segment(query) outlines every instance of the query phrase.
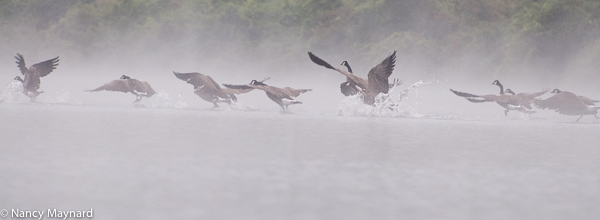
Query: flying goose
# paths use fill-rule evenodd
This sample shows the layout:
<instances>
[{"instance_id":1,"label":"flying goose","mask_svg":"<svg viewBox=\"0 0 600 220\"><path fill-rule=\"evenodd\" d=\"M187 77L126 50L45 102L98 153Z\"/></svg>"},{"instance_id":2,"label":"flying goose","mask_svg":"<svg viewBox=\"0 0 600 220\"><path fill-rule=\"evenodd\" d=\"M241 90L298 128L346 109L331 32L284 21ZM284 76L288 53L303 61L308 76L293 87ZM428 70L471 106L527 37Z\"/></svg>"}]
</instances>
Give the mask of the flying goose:
<instances>
[{"instance_id":1,"label":"flying goose","mask_svg":"<svg viewBox=\"0 0 600 220\"><path fill-rule=\"evenodd\" d=\"M559 114L568 115L574 115L572 116L581 115L575 122L579 122L583 115L594 115L595 118L598 119L597 112L600 107L594 104L600 102L600 100L593 100L588 98L584 96L579 96L567 91L562 91L558 89L554 89L551 93L555 93L555 95L551 97L544 100L538 99L534 100L536 107L543 109L548 109L553 110Z\"/></svg>"},{"instance_id":2,"label":"flying goose","mask_svg":"<svg viewBox=\"0 0 600 220\"><path fill-rule=\"evenodd\" d=\"M119 78L121 79L114 80L99 87L95 89L91 90L83 90L89 92L95 92L104 90L111 91L117 91L126 93L130 92L136 96L136 100L133 102L135 103L139 102L143 97L150 97L156 93L152 88L149 83L135 79L131 79L129 76L123 75Z\"/></svg>"},{"instance_id":3,"label":"flying goose","mask_svg":"<svg viewBox=\"0 0 600 220\"><path fill-rule=\"evenodd\" d=\"M247 93L255 88L239 89L221 88L210 76L195 72L189 73L181 73L173 72L176 77L194 86L194 93L204 100L213 103L214 107L213 108L219 107L217 102L222 102L230 104L237 101L235 94ZM270 78L267 78L260 82L268 80Z\"/></svg>"},{"instance_id":4,"label":"flying goose","mask_svg":"<svg viewBox=\"0 0 600 220\"><path fill-rule=\"evenodd\" d=\"M376 96L381 93L386 93L389 91L390 85L388 81L389 76L391 75L395 66L396 52L395 50L391 55L386 58L380 63L371 69L368 74L368 80L363 79L357 76L350 72L335 68L325 61L316 56L312 52L308 52L310 59L316 64L336 71L346 76L347 80L351 81L357 85L353 86L358 89L363 95L363 101L365 104L374 105ZM348 84L348 86L352 86L352 84ZM393 82L397 83L396 81Z\"/></svg>"},{"instance_id":5,"label":"flying goose","mask_svg":"<svg viewBox=\"0 0 600 220\"><path fill-rule=\"evenodd\" d=\"M452 92L458 96L463 97L469 101L474 103L489 102L495 102L504 108L505 108L505 116L511 110L515 110L520 111L526 113L536 113L531 107L530 103L517 96L507 95L504 93L503 86L497 79L492 84L500 87L500 95L496 95L492 94L488 95L476 95L468 93L461 92L450 89Z\"/></svg>"},{"instance_id":6,"label":"flying goose","mask_svg":"<svg viewBox=\"0 0 600 220\"><path fill-rule=\"evenodd\" d=\"M51 73L56 67L58 65L59 57L58 57L34 64L27 69L24 58L22 55L17 53L16 62L21 72L25 76L23 80L19 75L13 79L20 81L23 85L23 93L29 97L33 102L37 96L44 91L38 91L41 82L39 77L43 77Z\"/></svg>"},{"instance_id":7,"label":"flying goose","mask_svg":"<svg viewBox=\"0 0 600 220\"><path fill-rule=\"evenodd\" d=\"M252 80L249 85L237 85L223 84L225 87L238 90L257 89L265 91L266 95L273 101L279 105L280 105L283 111L287 111L288 105L297 104L301 104L303 103L294 99L294 98L308 91L312 91L312 89L295 89L288 87L280 88L268 85L262 82L256 80Z\"/></svg>"}]
</instances>

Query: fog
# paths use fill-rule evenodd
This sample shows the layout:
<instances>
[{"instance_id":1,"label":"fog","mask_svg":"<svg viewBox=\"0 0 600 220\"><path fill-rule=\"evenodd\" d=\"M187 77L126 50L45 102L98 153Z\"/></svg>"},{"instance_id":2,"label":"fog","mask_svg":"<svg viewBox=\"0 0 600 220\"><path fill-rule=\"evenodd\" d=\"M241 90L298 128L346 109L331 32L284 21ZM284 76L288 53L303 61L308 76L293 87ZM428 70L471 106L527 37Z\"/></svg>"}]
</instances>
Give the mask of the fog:
<instances>
[{"instance_id":1,"label":"fog","mask_svg":"<svg viewBox=\"0 0 600 220\"><path fill-rule=\"evenodd\" d=\"M67 90L73 99L83 103L92 102L103 95L81 93L82 90L99 86L124 74L148 82L158 91L164 91L170 94L187 93L189 99L193 98L191 87L173 77L172 72L198 72L209 75L219 83L247 84L250 80L271 77L270 84L281 87L310 88L315 90L298 98L306 103L297 109L329 109L344 97L336 89L344 79L342 75L311 63L305 52L310 51L336 66L344 60L349 61L358 76L365 77L369 70L394 50L398 51L397 65L391 77L403 80L406 87L419 80L435 82L421 89L442 95L448 88L477 94L493 94L497 90L492 86L484 86L497 79L517 92L532 92L547 88L557 88L593 97L600 92L595 84L600 78L597 73L597 51L594 43L600 36L595 29L569 34L550 38L554 32L563 34L563 25L579 21L570 12L586 5L563 6L558 3L545 2L563 14L546 13L553 18L547 38L529 37L518 31L505 33L500 26L494 33L476 22L445 20L435 17L437 10L448 10L418 1L406 1L373 6L369 2L335 1L318 5L285 4L299 13L312 7L323 7L306 15L315 17L310 19L296 15L283 18L307 21L283 20L278 23L267 19L276 19L275 13L253 8L277 5L270 2L257 3L245 2L214 3L199 1L152 1L144 3L135 1L48 1L41 3L26 1L7 1L3 6L2 38L0 67L4 76L0 83L6 85L19 73L13 58L17 53L24 54L27 66L59 55L61 60L57 69L49 76L42 79L41 90L46 91L45 96ZM507 10L519 11L516 6L506 3L482 18L490 25L498 25L514 19ZM475 14L479 9L464 9L465 5L459 4L450 9L458 11L467 10L466 14L451 14L447 16L465 19L484 15ZM451 41L460 32L473 35L471 41ZM264 98L254 98L254 94L241 95L242 101L250 103L259 102ZM501 35L486 38L471 29L478 29ZM493 3L479 3L471 6L491 10ZM529 48L531 56L523 56L520 47ZM432 96L430 102L440 105L439 101ZM201 107L211 104L196 100ZM368 8L361 11L351 7L360 6ZM443 43L455 42L454 48ZM220 10L232 15L220 15ZM123 95L108 95L117 99ZM386 17L377 13L391 13ZM523 5L533 8L537 5Z\"/></svg>"},{"instance_id":2,"label":"fog","mask_svg":"<svg viewBox=\"0 0 600 220\"><path fill-rule=\"evenodd\" d=\"M1 137L0 175L13 175L1 181L0 208L96 208L108 219L157 219L201 217L213 219L402 219L564 219L581 213L582 219L594 219L598 213L588 204L598 204L596 161L598 140L594 135L599 121L585 115L579 124L570 124L575 118L544 109L530 115L511 110L505 117L503 108L494 102L472 103L452 93L450 89L479 95L498 94L500 89L491 83L496 80L516 92L534 92L556 88L600 100L600 15L600 3L584 0L568 1L470 1L414 0L398 1L310 0L296 1L126 0L30 1L0 0L0 93L20 75L14 55L23 54L27 67L60 55L58 68L42 79L37 103L30 103L27 96L0 104L0 117L6 117ZM342 106L360 99L342 96L339 85L347 79L340 73L314 64L307 55L309 51L342 70L341 61L349 61L355 75L366 78L370 69L397 50L396 66L391 77L404 82L390 92L398 111L391 114L340 114L341 109L351 112L374 108L362 104L354 109ZM288 115L261 90L238 95L238 103L232 107L222 102L217 110L193 93L193 86L175 77L173 72L197 72L211 76L219 84L245 84L270 77L266 85L313 90L296 97L302 104L290 106ZM134 105L135 95L109 91L87 92L123 75L149 83L157 94ZM66 161L44 157L39 155L71 155ZM71 177L74 181L64 182L49 174ZM172 216L164 213L163 207L178 211ZM49 181L32 178L42 172Z\"/></svg>"}]
</instances>

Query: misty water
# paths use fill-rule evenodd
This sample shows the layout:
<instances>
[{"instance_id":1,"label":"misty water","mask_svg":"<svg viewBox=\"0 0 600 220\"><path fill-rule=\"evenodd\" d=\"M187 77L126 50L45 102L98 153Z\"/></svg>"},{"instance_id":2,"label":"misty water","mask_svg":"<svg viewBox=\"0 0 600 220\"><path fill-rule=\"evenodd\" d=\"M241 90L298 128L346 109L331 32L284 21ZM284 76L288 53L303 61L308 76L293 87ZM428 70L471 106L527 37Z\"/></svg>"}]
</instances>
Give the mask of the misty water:
<instances>
[{"instance_id":1,"label":"misty water","mask_svg":"<svg viewBox=\"0 0 600 220\"><path fill-rule=\"evenodd\" d=\"M291 112L284 113L260 91L248 97L240 96L240 106L229 107L223 103L218 110L189 92L162 92L135 105L131 94L107 92L94 94L57 89L40 96L38 103L30 103L26 97L9 92L15 89L9 84L3 94L6 101L0 105L2 120L0 164L0 208L18 208L24 210L64 209L69 210L94 210L94 219L594 219L600 216L600 152L599 123L590 116L584 117L580 123L571 123L577 118L558 115L548 111L529 116L514 112L505 117L502 109L494 103L474 104L448 93L446 84L418 80L415 84L402 85L392 95L396 100L396 111L385 111L389 106L380 109L357 104L358 98L339 98L329 105L311 108L310 95L298 97L305 104L290 106ZM452 105L428 98L430 88L433 97L451 100ZM251 105L254 98L265 102ZM93 101L104 97L113 101Z\"/></svg>"}]
</instances>

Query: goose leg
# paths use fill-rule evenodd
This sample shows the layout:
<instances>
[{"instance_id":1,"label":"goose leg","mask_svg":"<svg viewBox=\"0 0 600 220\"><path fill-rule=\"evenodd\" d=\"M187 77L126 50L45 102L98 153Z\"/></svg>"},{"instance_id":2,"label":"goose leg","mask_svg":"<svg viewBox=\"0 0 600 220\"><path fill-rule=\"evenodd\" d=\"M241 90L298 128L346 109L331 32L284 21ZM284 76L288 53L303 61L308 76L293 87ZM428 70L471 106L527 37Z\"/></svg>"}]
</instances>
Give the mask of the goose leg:
<instances>
[{"instance_id":1,"label":"goose leg","mask_svg":"<svg viewBox=\"0 0 600 220\"><path fill-rule=\"evenodd\" d=\"M136 103L141 101L142 97L140 96L136 96L136 100L132 103Z\"/></svg>"},{"instance_id":2,"label":"goose leg","mask_svg":"<svg viewBox=\"0 0 600 220\"><path fill-rule=\"evenodd\" d=\"M504 114L505 112L505 116L507 116L507 113L510 111L508 110L509 109L505 110Z\"/></svg>"},{"instance_id":3,"label":"goose leg","mask_svg":"<svg viewBox=\"0 0 600 220\"><path fill-rule=\"evenodd\" d=\"M218 108L219 107L216 101L212 103L214 104L212 105L214 105L212 109Z\"/></svg>"},{"instance_id":4,"label":"goose leg","mask_svg":"<svg viewBox=\"0 0 600 220\"><path fill-rule=\"evenodd\" d=\"M582 115L574 122L579 123L579 120L584 116Z\"/></svg>"}]
</instances>

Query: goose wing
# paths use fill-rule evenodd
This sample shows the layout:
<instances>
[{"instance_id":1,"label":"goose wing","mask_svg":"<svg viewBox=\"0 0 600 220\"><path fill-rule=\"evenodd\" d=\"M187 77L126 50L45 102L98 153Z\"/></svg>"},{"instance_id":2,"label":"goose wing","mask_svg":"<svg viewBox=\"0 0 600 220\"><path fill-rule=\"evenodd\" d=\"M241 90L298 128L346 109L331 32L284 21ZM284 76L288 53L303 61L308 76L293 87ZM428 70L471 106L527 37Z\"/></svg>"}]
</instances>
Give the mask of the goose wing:
<instances>
[{"instance_id":1,"label":"goose wing","mask_svg":"<svg viewBox=\"0 0 600 220\"><path fill-rule=\"evenodd\" d=\"M25 63L24 58L22 55L17 53L17 56L15 56L16 60L17 60L16 63L18 66L22 75L24 75L28 72L28 68L27 68Z\"/></svg>"},{"instance_id":2,"label":"goose wing","mask_svg":"<svg viewBox=\"0 0 600 220\"><path fill-rule=\"evenodd\" d=\"M285 87L281 89L284 92L288 95L292 97L296 97L303 93L310 91L312 91L312 89L294 89L289 87Z\"/></svg>"},{"instance_id":3,"label":"goose wing","mask_svg":"<svg viewBox=\"0 0 600 220\"><path fill-rule=\"evenodd\" d=\"M43 77L49 74L55 69L58 64L59 60L59 59L58 55L57 57L32 65L29 69L30 72L34 72L35 73L41 77Z\"/></svg>"},{"instance_id":4,"label":"goose wing","mask_svg":"<svg viewBox=\"0 0 600 220\"><path fill-rule=\"evenodd\" d=\"M117 79L103 85L95 89L91 90L86 90L84 91L93 92L105 90L110 91L126 92L125 93L133 91L128 87L126 80L121 79Z\"/></svg>"},{"instance_id":5,"label":"goose wing","mask_svg":"<svg viewBox=\"0 0 600 220\"><path fill-rule=\"evenodd\" d=\"M371 69L368 74L368 93L372 95L376 95L380 93L387 93L389 90L389 84L388 79L394 70L396 57L396 50L391 55L386 58L380 63Z\"/></svg>"},{"instance_id":6,"label":"goose wing","mask_svg":"<svg viewBox=\"0 0 600 220\"><path fill-rule=\"evenodd\" d=\"M458 91L450 89L455 95L465 98L469 101L477 103L482 102L486 102L497 101L499 97L500 96L494 95L476 95L468 93Z\"/></svg>"},{"instance_id":7,"label":"goose wing","mask_svg":"<svg viewBox=\"0 0 600 220\"><path fill-rule=\"evenodd\" d=\"M583 96L579 96L577 97L587 105L596 105L594 104L600 102L600 100L593 100L587 97Z\"/></svg>"},{"instance_id":8,"label":"goose wing","mask_svg":"<svg viewBox=\"0 0 600 220\"><path fill-rule=\"evenodd\" d=\"M195 89L199 87L209 86L211 87L215 87L215 82L210 77L200 73L195 72L191 73L183 73L173 72L174 74L177 78L187 82L189 84L193 85Z\"/></svg>"},{"instance_id":9,"label":"goose wing","mask_svg":"<svg viewBox=\"0 0 600 220\"><path fill-rule=\"evenodd\" d=\"M554 110L560 114L569 115L581 115L581 113L587 109L586 104L576 95L570 92L564 91L557 94L547 99L543 100L534 100L536 107L543 109L549 109Z\"/></svg>"},{"instance_id":10,"label":"goose wing","mask_svg":"<svg viewBox=\"0 0 600 220\"><path fill-rule=\"evenodd\" d=\"M358 94L360 91L356 86L356 84L352 81L348 79L347 81L340 84L340 89L343 95L344 94L345 96L349 96Z\"/></svg>"},{"instance_id":11,"label":"goose wing","mask_svg":"<svg viewBox=\"0 0 600 220\"><path fill-rule=\"evenodd\" d=\"M248 85L237 85L227 84L223 84L224 87L226 87L226 89L222 89L229 94L238 94L247 93L255 89L255 88L252 87Z\"/></svg>"},{"instance_id":12,"label":"goose wing","mask_svg":"<svg viewBox=\"0 0 600 220\"><path fill-rule=\"evenodd\" d=\"M520 93L515 95L519 97L524 101L526 101L526 102L531 100L544 94L549 90L547 89L545 89L540 92L532 93Z\"/></svg>"}]
</instances>

